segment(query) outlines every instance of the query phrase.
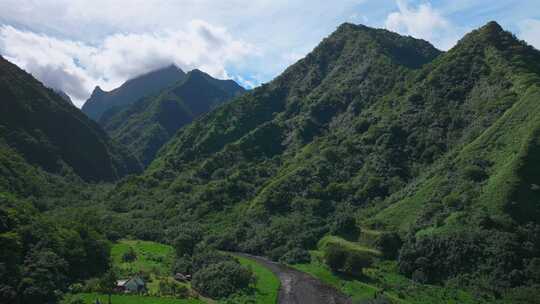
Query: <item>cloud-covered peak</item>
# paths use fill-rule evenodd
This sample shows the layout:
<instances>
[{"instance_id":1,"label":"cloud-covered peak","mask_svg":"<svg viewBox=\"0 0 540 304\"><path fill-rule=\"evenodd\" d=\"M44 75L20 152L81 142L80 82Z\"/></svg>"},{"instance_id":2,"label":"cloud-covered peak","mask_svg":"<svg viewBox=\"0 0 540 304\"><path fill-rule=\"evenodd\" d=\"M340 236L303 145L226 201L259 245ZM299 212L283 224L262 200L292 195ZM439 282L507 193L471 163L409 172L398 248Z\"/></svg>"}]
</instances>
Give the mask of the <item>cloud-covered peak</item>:
<instances>
[{"instance_id":1,"label":"cloud-covered peak","mask_svg":"<svg viewBox=\"0 0 540 304\"><path fill-rule=\"evenodd\" d=\"M65 92L73 98L76 104L80 106L84 100L88 98L93 87L98 84L106 90L113 89L128 79L165 67L187 70L199 68L217 78L225 79L230 77L227 71L227 65L255 54L254 46L235 38L224 28L215 26L200 20L194 20L183 30L165 30L153 32L113 34L94 44L53 37L49 35L31 32L4 25L0 27L0 51L8 59L14 62L43 82L48 86Z\"/></svg>"}]
</instances>

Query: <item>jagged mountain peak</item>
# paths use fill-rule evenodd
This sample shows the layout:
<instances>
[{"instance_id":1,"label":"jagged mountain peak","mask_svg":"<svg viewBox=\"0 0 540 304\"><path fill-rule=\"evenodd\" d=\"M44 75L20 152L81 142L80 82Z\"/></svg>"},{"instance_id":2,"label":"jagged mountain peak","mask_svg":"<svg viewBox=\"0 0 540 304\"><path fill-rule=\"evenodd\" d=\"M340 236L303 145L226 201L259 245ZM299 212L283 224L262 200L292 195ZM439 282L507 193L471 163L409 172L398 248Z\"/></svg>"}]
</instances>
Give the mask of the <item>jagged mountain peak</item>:
<instances>
[{"instance_id":1,"label":"jagged mountain peak","mask_svg":"<svg viewBox=\"0 0 540 304\"><path fill-rule=\"evenodd\" d=\"M457 44L454 48L471 47L495 47L499 49L509 49L510 46L524 45L524 43L515 37L511 32L504 30L500 24L494 21L491 21L481 27L472 31L464 36Z\"/></svg>"},{"instance_id":2,"label":"jagged mountain peak","mask_svg":"<svg viewBox=\"0 0 540 304\"><path fill-rule=\"evenodd\" d=\"M100 123L111 136L131 148L144 164L150 163L161 146L181 127L189 123L200 115L204 114L228 100L243 92L245 90L232 80L223 80L217 79L198 69L194 69L186 74L183 79L154 95L141 99L133 104L120 108L114 108L103 114Z\"/></svg>"},{"instance_id":3,"label":"jagged mountain peak","mask_svg":"<svg viewBox=\"0 0 540 304\"><path fill-rule=\"evenodd\" d=\"M91 96L98 96L103 94L107 92L105 91L98 85L97 85L92 92Z\"/></svg>"},{"instance_id":4,"label":"jagged mountain peak","mask_svg":"<svg viewBox=\"0 0 540 304\"><path fill-rule=\"evenodd\" d=\"M82 107L82 111L94 120L99 121L101 117L106 111L116 107L121 107L131 104L144 97L155 94L168 87L185 78L185 73L178 67L174 63L152 71L151 71L128 80L119 87L111 91L107 92L103 91L98 85L91 96Z\"/></svg>"}]
</instances>

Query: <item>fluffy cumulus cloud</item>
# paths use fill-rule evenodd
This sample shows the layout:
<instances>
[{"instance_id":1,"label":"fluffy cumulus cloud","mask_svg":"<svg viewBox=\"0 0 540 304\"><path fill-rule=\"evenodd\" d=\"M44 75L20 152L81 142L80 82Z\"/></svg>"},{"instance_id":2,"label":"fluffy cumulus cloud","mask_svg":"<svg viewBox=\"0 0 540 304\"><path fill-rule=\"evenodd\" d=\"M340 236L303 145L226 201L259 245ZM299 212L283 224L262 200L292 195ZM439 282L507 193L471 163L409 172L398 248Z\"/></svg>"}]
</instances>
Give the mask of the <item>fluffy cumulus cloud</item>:
<instances>
[{"instance_id":1,"label":"fluffy cumulus cloud","mask_svg":"<svg viewBox=\"0 0 540 304\"><path fill-rule=\"evenodd\" d=\"M226 68L227 64L255 55L257 51L253 46L235 38L223 27L214 26L204 21L196 20L188 23L184 30L168 30L146 33L114 34L107 36L96 44L92 44L68 39L62 39L19 29L5 25L0 27L0 53L32 74L50 87L64 91L73 98L78 105L86 99L94 86L98 85L106 89L112 89L126 80L135 76L173 63L187 71L198 67L217 78L230 78Z\"/></svg>"},{"instance_id":2,"label":"fluffy cumulus cloud","mask_svg":"<svg viewBox=\"0 0 540 304\"><path fill-rule=\"evenodd\" d=\"M536 48L540 50L540 20L536 19L527 19L519 23L518 28L519 26L519 34L520 38L526 41L532 45Z\"/></svg>"},{"instance_id":3,"label":"fluffy cumulus cloud","mask_svg":"<svg viewBox=\"0 0 540 304\"><path fill-rule=\"evenodd\" d=\"M454 45L459 36L456 32L456 27L446 18L438 10L434 9L430 3L421 3L416 7L412 6L405 0L396 0L398 11L390 13L387 17L385 23L385 27L390 30L403 34L427 40L433 43L438 47L442 49L447 49Z\"/></svg>"}]
</instances>

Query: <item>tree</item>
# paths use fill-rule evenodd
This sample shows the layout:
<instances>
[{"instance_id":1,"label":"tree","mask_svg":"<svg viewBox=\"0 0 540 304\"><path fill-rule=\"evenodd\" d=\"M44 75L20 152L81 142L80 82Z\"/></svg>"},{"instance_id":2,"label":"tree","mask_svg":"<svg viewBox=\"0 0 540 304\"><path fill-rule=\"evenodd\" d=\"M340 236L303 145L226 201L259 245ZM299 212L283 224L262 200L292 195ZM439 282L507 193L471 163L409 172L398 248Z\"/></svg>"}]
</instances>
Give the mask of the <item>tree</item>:
<instances>
[{"instance_id":1,"label":"tree","mask_svg":"<svg viewBox=\"0 0 540 304\"><path fill-rule=\"evenodd\" d=\"M67 270L68 266L66 262L55 253L49 249L41 249L35 248L26 256L23 269L22 279L19 285L19 291L22 295L23 303L43 303L54 302L58 300L58 296L65 287Z\"/></svg>"},{"instance_id":2,"label":"tree","mask_svg":"<svg viewBox=\"0 0 540 304\"><path fill-rule=\"evenodd\" d=\"M345 250L340 246L334 245L336 246L326 246L324 250L324 258L325 262L331 270L335 272L339 271L343 268L347 254Z\"/></svg>"},{"instance_id":3,"label":"tree","mask_svg":"<svg viewBox=\"0 0 540 304\"><path fill-rule=\"evenodd\" d=\"M242 289L248 288L250 284L255 281L252 271L242 266L238 262L232 261L225 261L210 265L194 274L192 283L195 288L204 294L214 298L224 298Z\"/></svg>"},{"instance_id":4,"label":"tree","mask_svg":"<svg viewBox=\"0 0 540 304\"><path fill-rule=\"evenodd\" d=\"M127 252L125 252L122 256L122 261L125 262L132 262L136 260L137 259L137 255L134 249L130 246Z\"/></svg>"},{"instance_id":5,"label":"tree","mask_svg":"<svg viewBox=\"0 0 540 304\"><path fill-rule=\"evenodd\" d=\"M395 259L398 257L399 251L403 243L400 237L397 233L393 232L388 232L390 233L385 232L380 235L376 242L376 245L386 259Z\"/></svg>"},{"instance_id":6,"label":"tree","mask_svg":"<svg viewBox=\"0 0 540 304\"><path fill-rule=\"evenodd\" d=\"M348 249L340 245L333 244L331 245L327 245L324 250L324 258L325 262L332 271L337 272L341 272L349 274L355 276L362 274L362 270L366 267L370 266L372 262L372 258L370 254L366 252L362 252Z\"/></svg>"},{"instance_id":7,"label":"tree","mask_svg":"<svg viewBox=\"0 0 540 304\"><path fill-rule=\"evenodd\" d=\"M117 276L115 272L111 269L102 276L99 281L99 287L101 292L108 294L108 303L111 304L111 297L113 292L117 285Z\"/></svg>"},{"instance_id":8,"label":"tree","mask_svg":"<svg viewBox=\"0 0 540 304\"><path fill-rule=\"evenodd\" d=\"M343 266L343 270L344 272L354 276L358 276L361 275L364 268L369 267L372 263L372 258L368 253L355 251L348 252L348 253Z\"/></svg>"},{"instance_id":9,"label":"tree","mask_svg":"<svg viewBox=\"0 0 540 304\"><path fill-rule=\"evenodd\" d=\"M340 236L347 239L352 239L358 236L360 232L360 228L356 226L356 221L354 217L348 214L339 213L335 217L334 221L330 227L330 233L334 235Z\"/></svg>"},{"instance_id":10,"label":"tree","mask_svg":"<svg viewBox=\"0 0 540 304\"><path fill-rule=\"evenodd\" d=\"M191 256L196 246L202 239L201 233L195 229L183 229L183 231L179 232L175 239L174 244L175 251L177 256L180 257L187 255Z\"/></svg>"}]
</instances>

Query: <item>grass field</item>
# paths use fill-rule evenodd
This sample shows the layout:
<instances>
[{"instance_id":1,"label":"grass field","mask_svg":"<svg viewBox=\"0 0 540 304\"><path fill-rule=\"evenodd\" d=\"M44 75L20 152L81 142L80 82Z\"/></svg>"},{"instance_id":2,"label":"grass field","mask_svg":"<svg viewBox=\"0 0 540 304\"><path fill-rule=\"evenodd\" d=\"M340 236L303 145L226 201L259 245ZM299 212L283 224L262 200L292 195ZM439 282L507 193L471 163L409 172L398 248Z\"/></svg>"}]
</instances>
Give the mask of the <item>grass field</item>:
<instances>
[{"instance_id":1,"label":"grass field","mask_svg":"<svg viewBox=\"0 0 540 304\"><path fill-rule=\"evenodd\" d=\"M320 240L318 244L318 248L321 249L327 246L331 246L335 244L347 249L347 250L367 253L373 256L382 256L380 251L361 244L360 243L348 241L336 236L326 236Z\"/></svg>"},{"instance_id":2,"label":"grass field","mask_svg":"<svg viewBox=\"0 0 540 304\"><path fill-rule=\"evenodd\" d=\"M435 303L462 304L485 303L466 292L449 286L438 286L417 284L399 273L396 261L386 261L376 258L374 263L370 268L364 269L362 277L353 277L333 272L324 264L323 251L325 247L337 244L349 250L367 252L376 257L380 257L380 252L369 246L380 232L374 231L369 231L369 236L359 238L359 242L351 242L335 236L325 236L318 244L318 250L311 251L312 261L308 264L297 264L292 266L301 271L308 273L337 288L352 297L353 301L372 299L377 291L383 290L386 297L396 304L428 304Z\"/></svg>"},{"instance_id":3,"label":"grass field","mask_svg":"<svg viewBox=\"0 0 540 304\"><path fill-rule=\"evenodd\" d=\"M322 263L321 252L317 251L312 251L312 262L308 264L298 264L291 266L299 270L310 274L324 282L335 287L340 290L349 295L355 300L360 300L371 299L379 288L374 287L359 280L352 279L346 276L342 276L332 272L328 267Z\"/></svg>"},{"instance_id":4,"label":"grass field","mask_svg":"<svg viewBox=\"0 0 540 304\"><path fill-rule=\"evenodd\" d=\"M201 298L197 299L177 299L170 297L159 297L158 285L160 280L173 280L170 274L170 266L173 262L174 256L174 251L172 247L167 245L147 241L127 240L122 240L113 245L111 252L111 256L114 267L120 270L120 276L125 277L143 271L150 275L150 279L147 283L148 292L149 296L131 295L123 295L117 294L112 296L112 304L188 304L211 303L218 303L210 299ZM257 279L255 284L250 292L230 298L219 303L235 304L253 303L260 304L276 304L277 300L280 283L278 278L268 269L254 261L243 257L235 256L243 266L250 267ZM87 304L94 304L97 298L104 304L107 303L108 295L97 293L81 293L74 296L80 298ZM134 262L127 263L121 260L124 253L128 252L131 247L136 252L137 258ZM189 283L185 285L190 288Z\"/></svg>"},{"instance_id":5,"label":"grass field","mask_svg":"<svg viewBox=\"0 0 540 304\"><path fill-rule=\"evenodd\" d=\"M144 272L151 278L146 282L149 296L131 295L112 295L112 304L129 304L133 303L142 304L179 304L206 303L206 301L195 299L177 299L170 297L159 297L159 280L173 280L170 273L171 266L174 256L173 248L170 246L154 242L134 240L121 240L113 245L111 252L111 258L114 266L119 272L119 277L126 278L133 274ZM108 295L93 293L85 293L77 295L83 298L85 303L95 303L96 298L100 299L101 303L107 303ZM132 262L124 262L121 257L131 248L135 251L137 258Z\"/></svg>"},{"instance_id":6,"label":"grass field","mask_svg":"<svg viewBox=\"0 0 540 304\"><path fill-rule=\"evenodd\" d=\"M280 285L280 281L270 270L254 261L243 257L235 256L240 262L243 265L251 268L257 278L257 282L255 286L254 294L250 297L258 304L273 304L277 303L278 293Z\"/></svg>"},{"instance_id":7,"label":"grass field","mask_svg":"<svg viewBox=\"0 0 540 304\"><path fill-rule=\"evenodd\" d=\"M112 295L112 304L199 304L206 303L196 299L179 299L160 297L139 296L135 295ZM97 298L102 304L106 304L108 300L108 296L104 294L92 293L85 293L76 295L83 300L85 304L94 304Z\"/></svg>"},{"instance_id":8,"label":"grass field","mask_svg":"<svg viewBox=\"0 0 540 304\"><path fill-rule=\"evenodd\" d=\"M112 247L111 253L113 264L121 271L123 275L127 275L143 271L143 272L166 276L169 274L173 259L173 248L170 246L153 242L134 240L121 240ZM127 263L122 261L122 257L124 253L128 252L131 246L136 253L138 258L135 261Z\"/></svg>"},{"instance_id":9,"label":"grass field","mask_svg":"<svg viewBox=\"0 0 540 304\"><path fill-rule=\"evenodd\" d=\"M459 304L467 304L488 303L475 298L470 294L464 291L450 287L417 284L398 273L397 262L393 261L380 261L376 263L370 268L364 270L364 277L360 278L355 278L335 273L330 270L322 261L322 253L319 251L312 251L312 262L308 264L301 264L291 265L296 269L310 274L324 282L337 288L352 297L353 301L372 299L376 291L383 289L385 290L385 296L389 298L393 303L400 304L429 304L436 303Z\"/></svg>"}]
</instances>

